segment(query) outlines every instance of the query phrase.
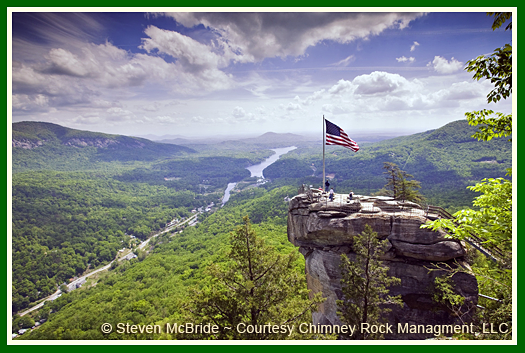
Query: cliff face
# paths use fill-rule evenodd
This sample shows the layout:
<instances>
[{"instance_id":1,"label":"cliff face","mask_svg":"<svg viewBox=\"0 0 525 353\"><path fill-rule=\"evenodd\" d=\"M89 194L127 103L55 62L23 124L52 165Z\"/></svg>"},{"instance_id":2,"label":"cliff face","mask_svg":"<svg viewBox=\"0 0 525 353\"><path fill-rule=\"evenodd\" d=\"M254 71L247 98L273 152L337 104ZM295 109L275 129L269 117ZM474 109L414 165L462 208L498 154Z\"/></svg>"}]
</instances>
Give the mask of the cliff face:
<instances>
[{"instance_id":1,"label":"cliff face","mask_svg":"<svg viewBox=\"0 0 525 353\"><path fill-rule=\"evenodd\" d=\"M401 284L390 288L390 295L401 295L404 303L403 308L393 307L387 318L389 323L394 325L394 333L384 335L388 339L421 339L434 337L433 333L396 333L397 324L436 325L461 324L460 320L445 309L435 304L432 299L432 287L435 278L443 274L442 270L428 271L442 261L453 267L462 262L465 250L461 243L452 239L446 239L444 233L419 228L427 219L426 213L419 205L408 202L400 202L384 197L362 197L348 202L345 195L336 195L333 202L317 199L320 195L309 190L305 193L297 195L290 201L288 217L288 238L305 257L307 282L312 295L321 291L326 300L313 315L313 324L338 325L342 323L337 315L336 300L341 299L340 272L340 256L343 252L351 259L355 258L352 248L352 240L355 235L362 233L366 224L370 225L381 239L389 239L389 249L383 260L389 268L389 275L401 278ZM452 277L457 292L465 297L468 306L473 307L477 304L478 292L476 277L463 273L458 273Z\"/></svg>"}]
</instances>

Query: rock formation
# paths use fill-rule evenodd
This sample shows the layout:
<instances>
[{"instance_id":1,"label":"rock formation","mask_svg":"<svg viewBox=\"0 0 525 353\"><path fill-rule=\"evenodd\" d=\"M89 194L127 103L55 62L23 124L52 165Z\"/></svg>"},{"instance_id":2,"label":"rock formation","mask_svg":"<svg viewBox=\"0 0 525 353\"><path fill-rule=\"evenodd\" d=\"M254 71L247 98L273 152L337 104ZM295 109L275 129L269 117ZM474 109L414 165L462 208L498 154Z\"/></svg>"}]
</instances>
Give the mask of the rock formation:
<instances>
[{"instance_id":1,"label":"rock formation","mask_svg":"<svg viewBox=\"0 0 525 353\"><path fill-rule=\"evenodd\" d=\"M40 140L35 141L28 139L18 139L20 140L13 139L12 142L12 147L15 148L30 149L38 147L43 145L43 142Z\"/></svg>"},{"instance_id":2,"label":"rock formation","mask_svg":"<svg viewBox=\"0 0 525 353\"><path fill-rule=\"evenodd\" d=\"M394 333L385 335L385 339L422 339L434 337L433 333L400 333L395 330L398 323L413 325L439 325L462 324L463 322L432 300L434 279L443 274L443 270L428 270L443 262L453 267L460 265L467 266L463 260L465 249L462 243L456 240L446 238L444 232L421 229L420 225L426 222L428 214L418 205L410 202L400 202L387 197L375 197L359 196L350 201L346 195L336 194L333 202L326 200L318 191L302 189L302 193L292 198L289 205L288 222L288 240L299 248L305 259L307 283L312 295L321 291L326 300L313 315L313 323L325 325L342 325L337 313L336 300L341 299L340 270L340 254L345 253L350 259L355 258L352 248L352 240L355 235L362 233L366 224L370 225L381 239L389 239L389 249L383 260L389 268L389 275L401 278L401 284L390 288L390 295L401 295L403 302L403 308L393 307L387 318L389 323L394 325ZM457 273L452 277L456 292L465 297L466 307L475 308L478 296L478 288L476 278L465 273ZM469 319L468 314L462 320Z\"/></svg>"}]
</instances>

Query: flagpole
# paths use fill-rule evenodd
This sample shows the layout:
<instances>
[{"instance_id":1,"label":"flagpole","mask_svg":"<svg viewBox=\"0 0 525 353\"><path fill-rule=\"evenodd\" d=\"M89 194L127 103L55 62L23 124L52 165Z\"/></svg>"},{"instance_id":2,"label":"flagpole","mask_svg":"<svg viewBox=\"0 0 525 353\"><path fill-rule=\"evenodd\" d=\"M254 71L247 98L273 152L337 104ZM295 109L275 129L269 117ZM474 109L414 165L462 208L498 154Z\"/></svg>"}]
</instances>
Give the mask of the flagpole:
<instances>
[{"instance_id":1,"label":"flagpole","mask_svg":"<svg viewBox=\"0 0 525 353\"><path fill-rule=\"evenodd\" d=\"M324 115L323 116L323 141L322 139L323 147L323 173L322 186L321 184L323 191L325 188L324 184L325 182L325 144L325 125L326 127Z\"/></svg>"}]
</instances>

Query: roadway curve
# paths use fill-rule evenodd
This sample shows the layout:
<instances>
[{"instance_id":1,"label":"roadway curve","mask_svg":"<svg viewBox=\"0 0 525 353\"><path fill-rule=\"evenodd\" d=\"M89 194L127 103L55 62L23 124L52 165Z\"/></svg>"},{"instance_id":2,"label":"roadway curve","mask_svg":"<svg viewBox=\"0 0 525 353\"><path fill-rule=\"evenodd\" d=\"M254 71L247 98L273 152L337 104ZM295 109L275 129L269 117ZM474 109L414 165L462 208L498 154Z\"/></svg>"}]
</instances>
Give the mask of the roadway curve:
<instances>
[{"instance_id":1,"label":"roadway curve","mask_svg":"<svg viewBox=\"0 0 525 353\"><path fill-rule=\"evenodd\" d=\"M72 282L68 284L68 291L71 291L77 288L77 284L83 282L86 278L95 274L102 271L109 269L114 261L118 259L115 259L107 265L93 271L78 278ZM61 289L57 289L57 291L51 295L45 298L39 303L31 308L30 308L18 314L21 316L23 316L29 313L42 307L46 301L52 301L58 298L62 293ZM182 225L190 221L198 216L198 213L183 222L179 223L167 228L160 232L153 235L144 241L139 244L138 248L142 250L149 242L153 238L170 231L174 227ZM120 261L132 258L132 252L117 260Z\"/></svg>"}]
</instances>

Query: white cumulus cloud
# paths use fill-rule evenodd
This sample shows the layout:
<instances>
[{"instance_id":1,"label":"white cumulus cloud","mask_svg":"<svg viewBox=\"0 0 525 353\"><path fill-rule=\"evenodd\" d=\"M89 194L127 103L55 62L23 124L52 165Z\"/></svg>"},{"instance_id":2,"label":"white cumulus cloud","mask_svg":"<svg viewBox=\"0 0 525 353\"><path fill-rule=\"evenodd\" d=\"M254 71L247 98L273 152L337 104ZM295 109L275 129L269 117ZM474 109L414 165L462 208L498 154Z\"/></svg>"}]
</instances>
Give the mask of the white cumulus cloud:
<instances>
[{"instance_id":1,"label":"white cumulus cloud","mask_svg":"<svg viewBox=\"0 0 525 353\"><path fill-rule=\"evenodd\" d=\"M368 75L362 75L357 77L353 80L353 84L357 87L355 91L356 94L366 95L389 94L402 89L409 83L405 78L399 75L380 71L375 71Z\"/></svg>"},{"instance_id":2,"label":"white cumulus cloud","mask_svg":"<svg viewBox=\"0 0 525 353\"><path fill-rule=\"evenodd\" d=\"M233 110L232 115L236 118L242 118L246 116L246 112L242 107L236 106Z\"/></svg>"},{"instance_id":3,"label":"white cumulus cloud","mask_svg":"<svg viewBox=\"0 0 525 353\"><path fill-rule=\"evenodd\" d=\"M415 61L415 58L414 57L410 57L408 58L404 56L400 57L395 59L399 62L409 62L411 63Z\"/></svg>"},{"instance_id":4,"label":"white cumulus cloud","mask_svg":"<svg viewBox=\"0 0 525 353\"><path fill-rule=\"evenodd\" d=\"M435 56L433 61L428 63L427 66L433 68L433 70L441 74L450 74L458 71L463 68L463 63L458 61L453 56L450 61L440 56Z\"/></svg>"}]
</instances>

